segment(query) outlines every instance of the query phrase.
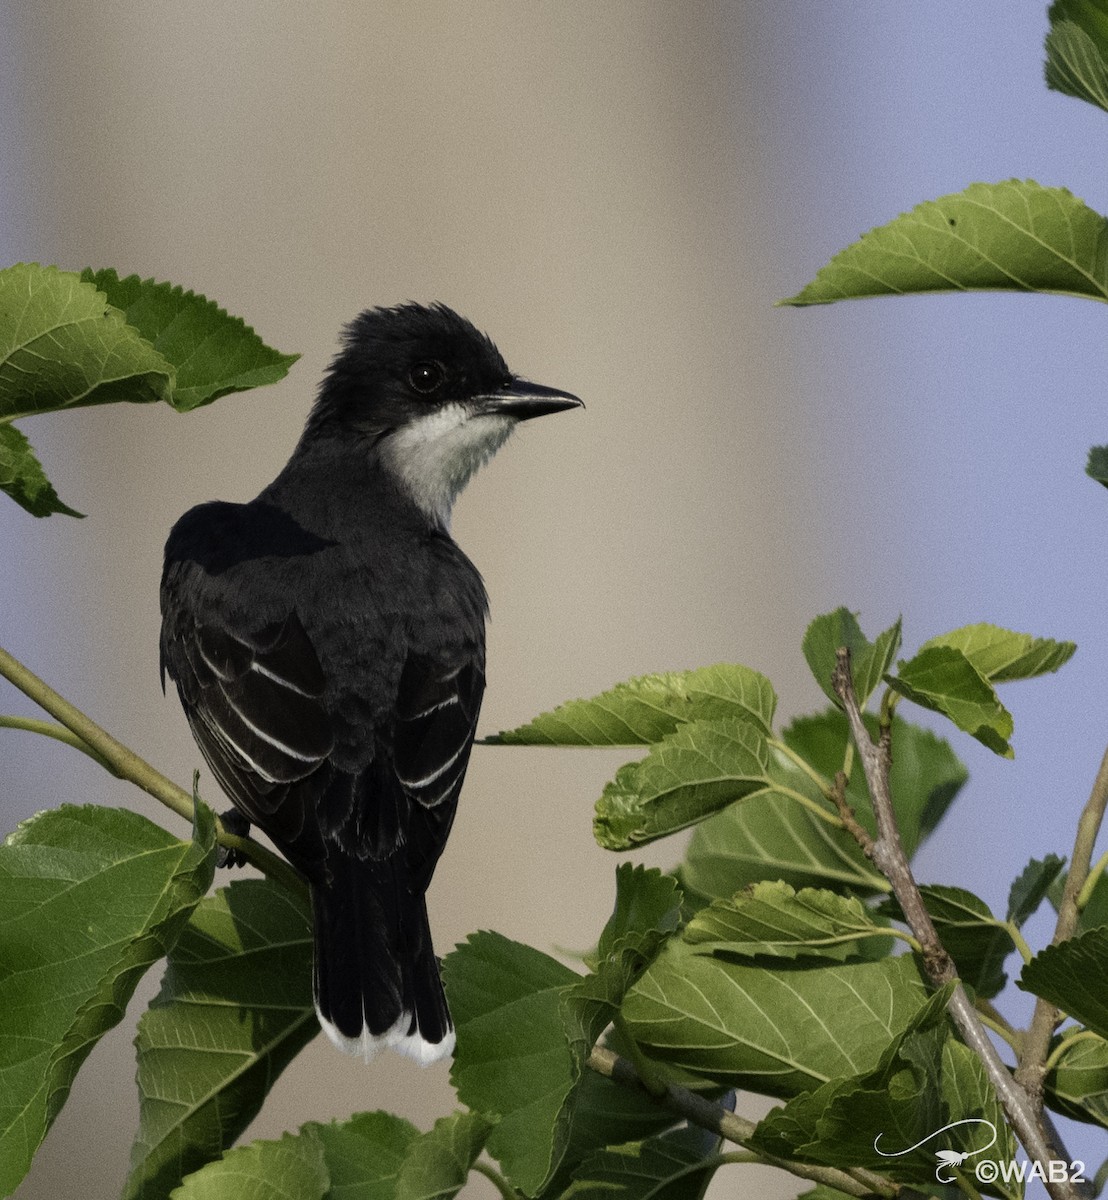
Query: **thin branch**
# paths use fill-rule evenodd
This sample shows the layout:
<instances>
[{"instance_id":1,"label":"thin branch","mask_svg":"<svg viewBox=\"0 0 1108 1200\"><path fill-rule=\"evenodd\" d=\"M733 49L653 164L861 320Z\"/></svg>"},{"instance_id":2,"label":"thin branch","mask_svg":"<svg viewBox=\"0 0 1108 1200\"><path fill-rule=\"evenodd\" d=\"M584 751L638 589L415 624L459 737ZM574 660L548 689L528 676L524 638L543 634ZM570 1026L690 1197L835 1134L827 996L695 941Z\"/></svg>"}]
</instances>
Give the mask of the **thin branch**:
<instances>
[{"instance_id":1,"label":"thin branch","mask_svg":"<svg viewBox=\"0 0 1108 1200\"><path fill-rule=\"evenodd\" d=\"M838 811L844 827L857 842L867 857L872 860L874 843L868 832L857 820L854 810L846 800L846 793L848 778L844 771L839 771L836 776L834 786L830 794Z\"/></svg>"},{"instance_id":2,"label":"thin branch","mask_svg":"<svg viewBox=\"0 0 1108 1200\"><path fill-rule=\"evenodd\" d=\"M1089 798L1079 818L1073 851L1061 898L1052 944L1056 945L1068 940L1075 934L1079 919L1086 882L1091 876L1090 865L1094 848L1108 803L1108 750L1106 750L1094 781ZM1040 997L1036 1003L1016 1074L1017 1079L1027 1091L1036 1107L1041 1110L1043 1085L1051 1039L1062 1015L1054 1005Z\"/></svg>"},{"instance_id":3,"label":"thin branch","mask_svg":"<svg viewBox=\"0 0 1108 1200\"><path fill-rule=\"evenodd\" d=\"M1077 897L1077 907L1082 913L1090 901L1095 887L1108 868L1108 852L1105 852L1091 869Z\"/></svg>"},{"instance_id":4,"label":"thin branch","mask_svg":"<svg viewBox=\"0 0 1108 1200\"><path fill-rule=\"evenodd\" d=\"M33 733L56 740L81 752L112 774L116 774L114 767L80 738L65 726L35 718L20 717L12 715L0 716L0 728L6 728Z\"/></svg>"},{"instance_id":5,"label":"thin branch","mask_svg":"<svg viewBox=\"0 0 1108 1200\"><path fill-rule=\"evenodd\" d=\"M930 980L937 988L954 984L947 1010L968 1046L980 1060L1010 1122L1030 1158L1041 1162L1045 1171L1052 1160L1068 1158L1049 1138L1041 1120L1041 1110L1005 1066L961 983L954 964L938 936L914 878L901 839L890 790L889 777L892 756L890 720L882 720L876 743L870 738L853 686L849 649L840 648L831 684L843 705L865 774L872 802L878 834L868 855L889 881L907 923L922 947L921 961ZM1078 1200L1081 1194L1072 1183L1048 1181L1046 1187L1053 1200Z\"/></svg>"},{"instance_id":6,"label":"thin branch","mask_svg":"<svg viewBox=\"0 0 1108 1200\"><path fill-rule=\"evenodd\" d=\"M192 795L168 779L138 755L109 734L6 651L0 648L0 674L68 729L93 756L102 760L106 768L118 777L132 783L190 822L193 818L194 804ZM302 895L306 889L303 879L287 862L252 839L232 834L217 817L216 840L220 845L238 852L266 875Z\"/></svg>"},{"instance_id":7,"label":"thin branch","mask_svg":"<svg viewBox=\"0 0 1108 1200\"><path fill-rule=\"evenodd\" d=\"M521 1194L512 1187L501 1173L491 1165L481 1160L477 1160L472 1164L471 1169L489 1179L504 1200L521 1200Z\"/></svg>"},{"instance_id":8,"label":"thin branch","mask_svg":"<svg viewBox=\"0 0 1108 1200\"><path fill-rule=\"evenodd\" d=\"M664 1095L651 1097L678 1116L729 1141L747 1148L747 1143L754 1133L756 1125L725 1108L677 1085L667 1083ZM878 1174L862 1169L845 1171L786 1160L754 1150L759 1162L778 1167L798 1177L825 1184L853 1196L896 1196L901 1192L898 1185ZM596 1046L586 1060L589 1068L619 1084L651 1095L631 1062L604 1047Z\"/></svg>"}]
</instances>

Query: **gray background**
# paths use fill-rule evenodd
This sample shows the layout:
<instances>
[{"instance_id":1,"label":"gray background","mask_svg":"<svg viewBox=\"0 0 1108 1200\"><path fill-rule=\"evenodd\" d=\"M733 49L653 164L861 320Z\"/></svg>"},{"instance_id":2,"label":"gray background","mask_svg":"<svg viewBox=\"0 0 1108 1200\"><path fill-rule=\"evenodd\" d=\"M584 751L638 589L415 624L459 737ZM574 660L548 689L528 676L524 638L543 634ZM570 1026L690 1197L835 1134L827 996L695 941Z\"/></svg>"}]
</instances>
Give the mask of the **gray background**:
<instances>
[{"instance_id":1,"label":"gray background","mask_svg":"<svg viewBox=\"0 0 1108 1200\"><path fill-rule=\"evenodd\" d=\"M92 5L0 5L0 235L3 259L114 267L194 287L247 319L271 345L304 353L287 381L181 418L167 409L95 410L23 423L63 498L90 517L40 521L0 504L1 643L175 779L187 781L198 759L175 701L157 688L157 582L164 534L183 509L206 498L246 499L273 476L293 446L340 325L366 305L441 298L491 332L515 370L582 395L589 410L527 427L459 502L454 533L484 572L493 603L485 732L636 673L734 659L771 674L788 715L820 705L798 649L810 616L846 602L873 634L904 611L908 644L975 619L1079 641L1081 652L1062 674L1005 693L1016 718L1015 764L957 739L974 781L918 862L920 879L964 883L1002 909L1009 882L1032 853L1067 851L1108 730L1102 600L1108 497L1081 474L1087 446L1106 441L1103 310L1074 300L1001 296L891 300L800 312L771 308L856 235L924 199L1015 174L1069 187L1104 211L1106 117L1041 86L1044 5L930 0L926 5L636 2L215 4L105 1ZM589 945L611 900L613 859L591 841L591 805L620 754L479 749L430 904L440 951L481 927L547 947ZM19 1198L117 1195L136 1116L130 1037L157 973L141 985L127 1020L93 1051ZM285 1073L250 1137L383 1105L426 1125L453 1105L445 1064L422 1072L398 1058L362 1067L318 1040ZM62 800L125 804L174 820L64 748L7 732L0 743L2 828ZM718 1175L712 1196L796 1194L788 1177L744 1169ZM1099 1163L1108 1146L1088 1127L1070 1133L1073 1152ZM664 843L642 858L670 865L680 848ZM1003 1002L1021 1020L1030 1006L1018 992ZM32 711L8 689L0 709Z\"/></svg>"}]
</instances>

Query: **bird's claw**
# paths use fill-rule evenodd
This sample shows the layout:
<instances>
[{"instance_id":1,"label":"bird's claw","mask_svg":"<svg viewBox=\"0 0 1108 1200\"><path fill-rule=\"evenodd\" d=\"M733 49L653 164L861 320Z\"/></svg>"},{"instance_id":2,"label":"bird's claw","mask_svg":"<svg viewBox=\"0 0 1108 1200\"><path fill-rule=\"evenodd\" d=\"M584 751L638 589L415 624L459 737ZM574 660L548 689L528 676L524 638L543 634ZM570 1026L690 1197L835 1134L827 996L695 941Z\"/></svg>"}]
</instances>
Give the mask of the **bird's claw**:
<instances>
[{"instance_id":1,"label":"bird's claw","mask_svg":"<svg viewBox=\"0 0 1108 1200\"><path fill-rule=\"evenodd\" d=\"M227 832L239 837L248 837L250 829L250 822L243 814L236 809L231 809L221 814L220 819L223 826ZM245 866L248 860L241 850L229 847L221 846L218 851L216 863L217 867L240 867Z\"/></svg>"}]
</instances>

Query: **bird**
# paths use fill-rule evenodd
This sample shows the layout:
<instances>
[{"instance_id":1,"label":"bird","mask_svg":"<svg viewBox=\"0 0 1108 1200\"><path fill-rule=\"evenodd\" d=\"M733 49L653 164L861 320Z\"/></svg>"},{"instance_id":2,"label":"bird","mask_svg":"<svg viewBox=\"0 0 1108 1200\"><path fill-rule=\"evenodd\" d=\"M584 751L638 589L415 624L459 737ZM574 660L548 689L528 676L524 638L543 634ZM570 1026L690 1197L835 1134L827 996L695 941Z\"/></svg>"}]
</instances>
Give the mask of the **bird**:
<instances>
[{"instance_id":1,"label":"bird","mask_svg":"<svg viewBox=\"0 0 1108 1200\"><path fill-rule=\"evenodd\" d=\"M233 806L241 831L258 826L309 884L313 933L313 997L320 1024L334 1045L367 1061L388 1047L427 1065L453 1053L455 1036L430 933L425 896L454 819L485 689L486 592L481 576L451 536L451 514L459 493L523 420L584 406L578 396L513 375L492 340L446 305L407 303L365 310L346 326L296 446L283 470L249 503L211 501L190 509L174 525L167 540L161 584L160 678L173 680L198 749Z\"/></svg>"}]
</instances>

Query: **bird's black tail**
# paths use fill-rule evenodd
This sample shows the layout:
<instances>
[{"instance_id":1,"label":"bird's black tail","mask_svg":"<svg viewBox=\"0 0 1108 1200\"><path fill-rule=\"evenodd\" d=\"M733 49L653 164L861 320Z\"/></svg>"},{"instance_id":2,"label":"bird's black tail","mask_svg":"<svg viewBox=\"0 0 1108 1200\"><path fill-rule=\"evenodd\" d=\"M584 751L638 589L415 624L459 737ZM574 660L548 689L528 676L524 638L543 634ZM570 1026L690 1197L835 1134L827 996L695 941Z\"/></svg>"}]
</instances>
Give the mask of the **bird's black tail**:
<instances>
[{"instance_id":1,"label":"bird's black tail","mask_svg":"<svg viewBox=\"0 0 1108 1200\"><path fill-rule=\"evenodd\" d=\"M431 940L424 897L408 889L395 860L360 860L352 856L332 855L327 864L330 880L313 884L311 889L314 933L314 996L320 1022L333 1043L346 1052L363 1056L367 1061L383 1048L392 1047L426 1065L452 1053L454 1033Z\"/></svg>"}]
</instances>

